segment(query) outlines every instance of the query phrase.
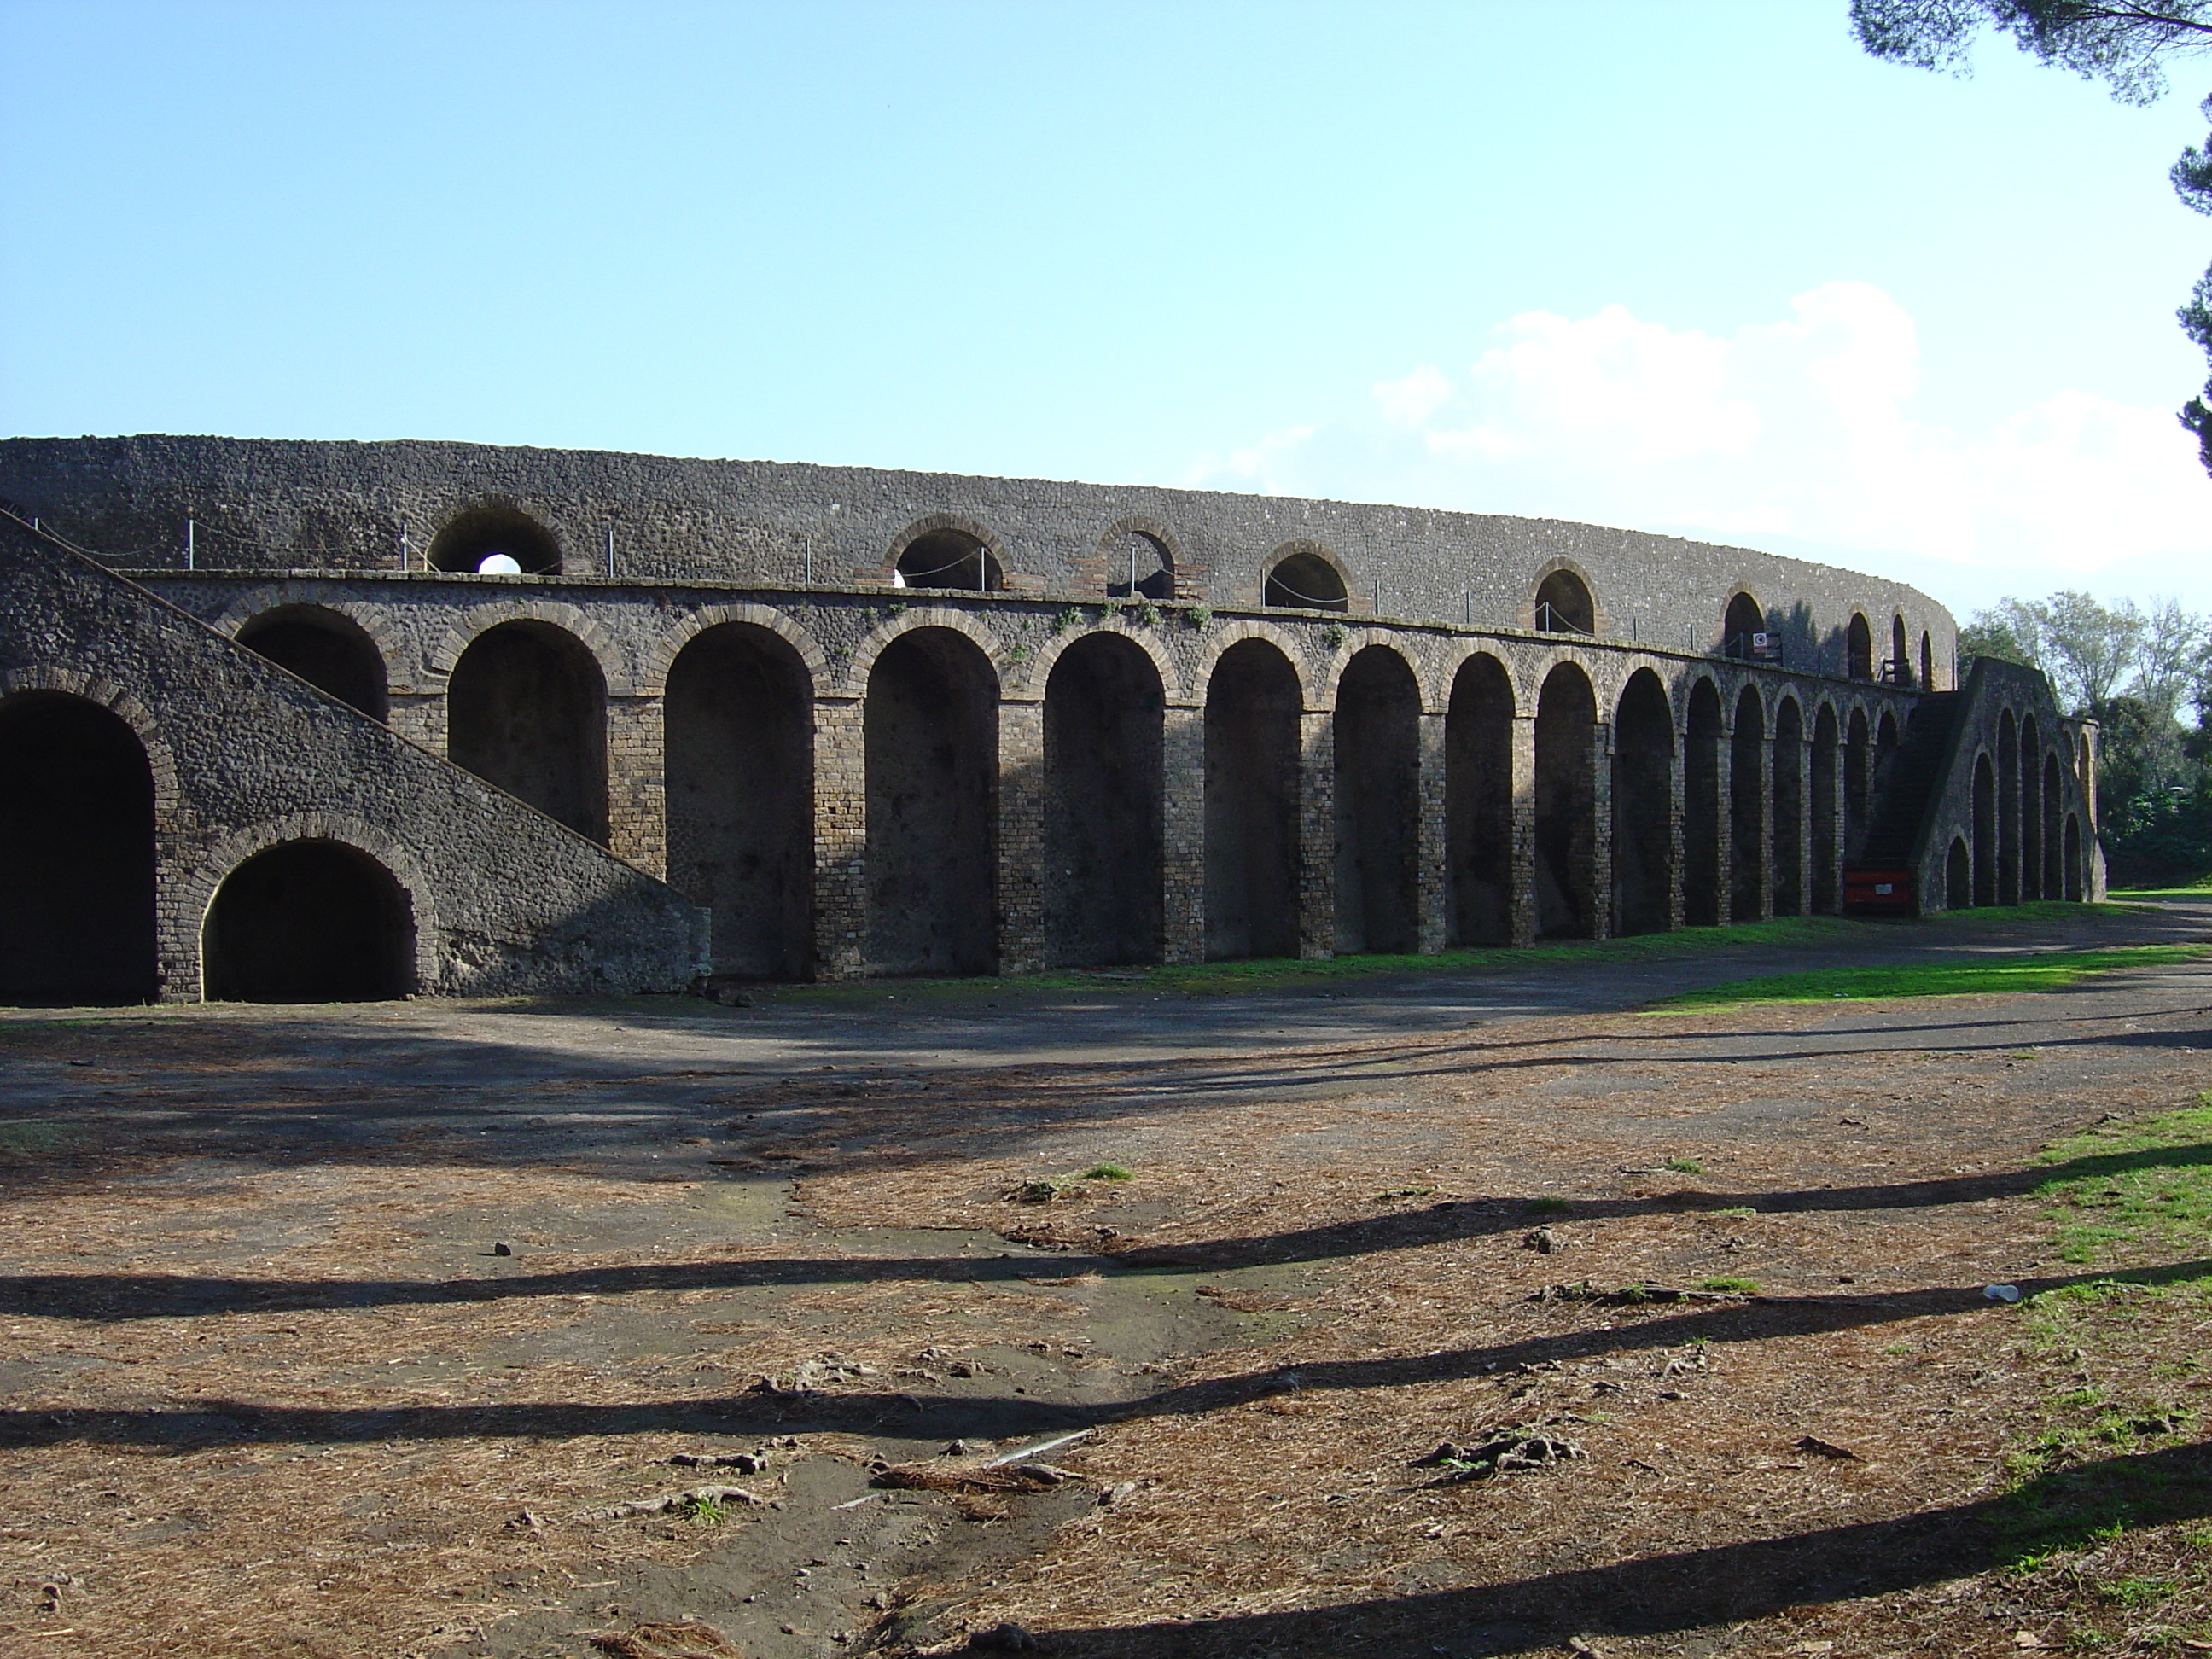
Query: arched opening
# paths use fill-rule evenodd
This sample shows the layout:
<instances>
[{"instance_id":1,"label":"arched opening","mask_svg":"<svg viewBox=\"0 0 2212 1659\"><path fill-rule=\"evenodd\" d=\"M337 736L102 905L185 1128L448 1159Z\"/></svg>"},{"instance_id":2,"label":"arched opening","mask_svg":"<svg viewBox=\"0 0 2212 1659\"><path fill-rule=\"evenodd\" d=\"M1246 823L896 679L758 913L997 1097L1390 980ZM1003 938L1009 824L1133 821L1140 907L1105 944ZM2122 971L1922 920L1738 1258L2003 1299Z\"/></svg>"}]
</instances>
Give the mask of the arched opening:
<instances>
[{"instance_id":1,"label":"arched opening","mask_svg":"<svg viewBox=\"0 0 2212 1659\"><path fill-rule=\"evenodd\" d=\"M865 714L866 858L868 959L873 971L896 974L990 973L996 966L997 681L988 658L971 640L952 629L923 627L899 635L879 653L869 674Z\"/></svg>"},{"instance_id":2,"label":"arched opening","mask_svg":"<svg viewBox=\"0 0 2212 1659\"><path fill-rule=\"evenodd\" d=\"M95 702L60 693L26 692L0 702L0 869L6 872L6 897L0 904L0 1003L73 1005L146 1002L160 989L155 939L155 856L153 778L144 748L126 721Z\"/></svg>"},{"instance_id":3,"label":"arched opening","mask_svg":"<svg viewBox=\"0 0 2212 1659\"><path fill-rule=\"evenodd\" d=\"M2039 724L2032 713L2022 718L2019 741L2018 761L2020 783L2020 897L2024 901L2040 899L2045 894L2043 874L2045 836L2043 828L2041 746Z\"/></svg>"},{"instance_id":4,"label":"arched opening","mask_svg":"<svg viewBox=\"0 0 2212 1659\"><path fill-rule=\"evenodd\" d=\"M434 538L428 554L428 564L435 570L494 574L554 574L562 567L559 544L550 531L532 515L510 507L486 507L466 511L447 523Z\"/></svg>"},{"instance_id":5,"label":"arched opening","mask_svg":"<svg viewBox=\"0 0 2212 1659\"><path fill-rule=\"evenodd\" d=\"M1660 679L1647 668L1631 677L1618 704L1614 718L1612 777L1613 869L1615 931L1621 934L1656 933L1673 926L1673 712Z\"/></svg>"},{"instance_id":6,"label":"arched opening","mask_svg":"<svg viewBox=\"0 0 2212 1659\"><path fill-rule=\"evenodd\" d=\"M2063 784L2064 769L2055 752L2046 755L2043 772L2043 893L2047 898L2058 899L2063 895L2065 885L2062 823L2064 797Z\"/></svg>"},{"instance_id":7,"label":"arched opening","mask_svg":"<svg viewBox=\"0 0 2212 1659\"><path fill-rule=\"evenodd\" d=\"M1590 593L1583 580L1571 570L1559 569L1546 576L1536 590L1534 605L1534 626L1538 631L1590 635L1595 632L1595 605Z\"/></svg>"},{"instance_id":8,"label":"arched opening","mask_svg":"<svg viewBox=\"0 0 2212 1659\"><path fill-rule=\"evenodd\" d=\"M1848 678L1859 681L1871 681L1874 677L1872 638L1870 626L1863 614L1854 612L1846 629L1846 671Z\"/></svg>"},{"instance_id":9,"label":"arched opening","mask_svg":"<svg viewBox=\"0 0 2212 1659\"><path fill-rule=\"evenodd\" d=\"M608 837L605 680L593 653L574 635L543 622L517 621L500 624L477 636L455 665L447 685L449 759L602 845Z\"/></svg>"},{"instance_id":10,"label":"arched opening","mask_svg":"<svg viewBox=\"0 0 2212 1659\"><path fill-rule=\"evenodd\" d=\"M1970 855L1964 837L1954 837L1950 845L1946 859L1946 906L1951 909L1961 909L1971 907L1972 902L1972 868Z\"/></svg>"},{"instance_id":11,"label":"arched opening","mask_svg":"<svg viewBox=\"0 0 2212 1659\"><path fill-rule=\"evenodd\" d=\"M1813 741L1808 804L1811 908L1814 914L1833 915L1841 908L1838 874L1841 860L1837 836L1838 730L1834 708L1824 704L1817 713Z\"/></svg>"},{"instance_id":12,"label":"arched opening","mask_svg":"<svg viewBox=\"0 0 2212 1659\"><path fill-rule=\"evenodd\" d=\"M284 842L249 858L224 878L211 904L203 929L203 975L210 1000L282 1003L378 1000L403 997L413 986L414 928L408 897L385 866L358 849L329 840L312 839Z\"/></svg>"},{"instance_id":13,"label":"arched opening","mask_svg":"<svg viewBox=\"0 0 2212 1659\"><path fill-rule=\"evenodd\" d=\"M1932 648L1932 640L1929 632L1923 630L1919 647L1919 684L1924 690L1932 690L1937 689L1935 662Z\"/></svg>"},{"instance_id":14,"label":"arched opening","mask_svg":"<svg viewBox=\"0 0 2212 1659\"><path fill-rule=\"evenodd\" d=\"M1419 817L1419 696L1415 678L1401 656L1388 647L1374 646L1356 653L1340 679L1334 719L1335 846L1335 949L1340 952L1411 952L1417 947L1417 880Z\"/></svg>"},{"instance_id":15,"label":"arched opening","mask_svg":"<svg viewBox=\"0 0 2212 1659\"><path fill-rule=\"evenodd\" d=\"M266 612L247 623L238 634L237 641L373 719L382 720L387 716L386 668L380 652L364 629L341 614L316 606L299 605Z\"/></svg>"},{"instance_id":16,"label":"arched opening","mask_svg":"<svg viewBox=\"0 0 2212 1659\"><path fill-rule=\"evenodd\" d=\"M1862 854L1870 825L1873 774L1873 753L1867 716L1863 709L1853 709L1848 720L1844 763L1845 821L1845 861L1856 860Z\"/></svg>"},{"instance_id":17,"label":"arched opening","mask_svg":"<svg viewBox=\"0 0 2212 1659\"><path fill-rule=\"evenodd\" d=\"M1711 681L1700 678L1692 687L1684 736L1684 886L1686 921L1689 926L1711 927L1722 922L1724 887L1722 867L1722 808L1720 794L1723 718L1717 690Z\"/></svg>"},{"instance_id":18,"label":"arched opening","mask_svg":"<svg viewBox=\"0 0 2212 1659\"><path fill-rule=\"evenodd\" d=\"M1539 934L1547 937L1589 937L1593 933L1595 917L1595 702L1589 680L1578 666L1563 662L1552 669L1540 692L1535 724L1534 879Z\"/></svg>"},{"instance_id":19,"label":"arched opening","mask_svg":"<svg viewBox=\"0 0 2212 1659\"><path fill-rule=\"evenodd\" d=\"M1301 552L1285 556L1272 567L1266 579L1263 599L1265 606L1340 612L1347 611L1347 596L1344 580L1334 565L1316 553Z\"/></svg>"},{"instance_id":20,"label":"arched opening","mask_svg":"<svg viewBox=\"0 0 2212 1659\"><path fill-rule=\"evenodd\" d=\"M1765 870L1768 834L1765 724L1763 708L1757 689L1747 685L1738 697L1731 744L1729 804L1731 848L1730 896L1731 919L1739 922L1759 919L1769 896Z\"/></svg>"},{"instance_id":21,"label":"arched opening","mask_svg":"<svg viewBox=\"0 0 2212 1659\"><path fill-rule=\"evenodd\" d=\"M1995 771L1987 754L1978 755L1973 770L1972 809L1973 901L1977 906L1990 906L1997 902L1996 855L1996 795Z\"/></svg>"},{"instance_id":22,"label":"arched opening","mask_svg":"<svg viewBox=\"0 0 2212 1659\"><path fill-rule=\"evenodd\" d=\"M1996 780L1996 903L2008 905L2019 903L2021 894L2021 836L2018 731L2012 710L2002 710L1998 726Z\"/></svg>"},{"instance_id":23,"label":"arched opening","mask_svg":"<svg viewBox=\"0 0 2212 1659\"><path fill-rule=\"evenodd\" d=\"M1889 786L1900 744L1899 723L1893 712L1884 711L1877 725L1870 774L1870 805L1879 805Z\"/></svg>"},{"instance_id":24,"label":"arched opening","mask_svg":"<svg viewBox=\"0 0 2212 1659\"><path fill-rule=\"evenodd\" d=\"M1898 685L1908 688L1914 686L1915 678L1910 658L1906 628L1901 615L1893 617L1891 635L1891 655L1883 678Z\"/></svg>"},{"instance_id":25,"label":"arched opening","mask_svg":"<svg viewBox=\"0 0 2212 1659\"><path fill-rule=\"evenodd\" d=\"M1802 768L1806 758L1800 707L1794 699L1784 699L1777 713L1772 748L1771 894L1773 913L1780 916L1804 914L1804 831Z\"/></svg>"},{"instance_id":26,"label":"arched opening","mask_svg":"<svg viewBox=\"0 0 2212 1659\"><path fill-rule=\"evenodd\" d=\"M811 684L804 665L790 644L766 629L729 622L705 629L687 643L669 669L663 702L668 881L711 916L712 962L717 974L780 978L805 978L811 966L812 823L812 709Z\"/></svg>"},{"instance_id":27,"label":"arched opening","mask_svg":"<svg viewBox=\"0 0 2212 1659\"><path fill-rule=\"evenodd\" d=\"M1765 653L1768 640L1766 623L1762 607L1749 592L1738 592L1730 599L1724 614L1723 633L1723 655L1730 658L1747 660Z\"/></svg>"},{"instance_id":28,"label":"arched opening","mask_svg":"<svg viewBox=\"0 0 2212 1659\"><path fill-rule=\"evenodd\" d=\"M1503 944L1511 939L1513 794L1511 777L1511 736L1514 701L1510 679L1498 659L1485 653L1468 657L1456 672L1448 706L1445 736L1445 805L1447 849L1449 942L1455 945Z\"/></svg>"},{"instance_id":29,"label":"arched opening","mask_svg":"<svg viewBox=\"0 0 2212 1659\"><path fill-rule=\"evenodd\" d=\"M975 535L954 527L929 532L910 541L899 555L893 574L894 586L975 592L1000 592L1005 586L1003 569L985 543Z\"/></svg>"},{"instance_id":30,"label":"arched opening","mask_svg":"<svg viewBox=\"0 0 2212 1659\"><path fill-rule=\"evenodd\" d=\"M1107 549L1107 593L1109 598L1141 598L1162 604L1176 598L1173 558L1164 543L1150 533L1132 530L1118 539L1122 545Z\"/></svg>"},{"instance_id":31,"label":"arched opening","mask_svg":"<svg viewBox=\"0 0 2212 1659\"><path fill-rule=\"evenodd\" d=\"M2082 902L2087 885L2084 872L2082 840L2079 817L2069 812L2066 817L2063 835L2063 874L2065 899L2069 902Z\"/></svg>"},{"instance_id":32,"label":"arched opening","mask_svg":"<svg viewBox=\"0 0 2212 1659\"><path fill-rule=\"evenodd\" d=\"M1205 717L1206 951L1213 959L1294 956L1298 951L1298 848L1301 690L1295 672L1279 650L1268 641L1246 639L1223 653L1209 680Z\"/></svg>"},{"instance_id":33,"label":"arched opening","mask_svg":"<svg viewBox=\"0 0 2212 1659\"><path fill-rule=\"evenodd\" d=\"M1092 634L1075 641L1057 659L1048 681L1044 705L1044 895L1046 964L1055 967L1154 962L1160 958L1163 936L1163 732L1164 702L1160 677L1152 659L1132 641L1117 634Z\"/></svg>"}]
</instances>

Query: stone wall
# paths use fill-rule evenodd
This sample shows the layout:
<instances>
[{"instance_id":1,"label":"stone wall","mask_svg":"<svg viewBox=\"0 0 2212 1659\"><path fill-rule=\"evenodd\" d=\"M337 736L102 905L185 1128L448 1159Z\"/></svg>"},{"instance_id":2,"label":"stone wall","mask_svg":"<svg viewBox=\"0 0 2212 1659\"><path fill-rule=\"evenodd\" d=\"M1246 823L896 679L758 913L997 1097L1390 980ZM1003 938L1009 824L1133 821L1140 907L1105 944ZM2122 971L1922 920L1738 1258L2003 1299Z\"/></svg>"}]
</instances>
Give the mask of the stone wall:
<instances>
[{"instance_id":1,"label":"stone wall","mask_svg":"<svg viewBox=\"0 0 2212 1659\"><path fill-rule=\"evenodd\" d=\"M1852 616L1867 618L1878 666L1901 618L1915 674L1923 634L1941 684L1948 684L1956 629L1946 610L1907 585L1768 554L1638 532L1547 520L1221 493L818 466L413 442L349 444L145 436L0 441L0 493L105 561L130 568L179 568L190 536L199 568L263 571L419 571L439 537L472 515L509 514L540 527L561 574L793 588L886 586L898 551L923 532L951 529L984 544L1017 594L1096 599L1125 581L1131 537L1171 561L1176 602L1259 609L1267 570L1290 550L1310 552L1345 582L1350 614L1511 629L1534 627L1537 585L1557 571L1577 576L1589 589L1601 638L1701 653L1719 646L1729 603L1741 592L1755 597L1790 666L1843 675Z\"/></svg>"},{"instance_id":2,"label":"stone wall","mask_svg":"<svg viewBox=\"0 0 2212 1659\"><path fill-rule=\"evenodd\" d=\"M202 928L219 886L246 859L290 842L329 842L365 855L396 880L411 910L414 986L428 994L671 990L694 975L705 940L694 908L661 882L276 666L145 590L0 516L0 593L9 626L0 632L0 711L20 699L61 695L114 711L143 746L155 781L156 945L160 996L191 1000L202 994Z\"/></svg>"}]
</instances>

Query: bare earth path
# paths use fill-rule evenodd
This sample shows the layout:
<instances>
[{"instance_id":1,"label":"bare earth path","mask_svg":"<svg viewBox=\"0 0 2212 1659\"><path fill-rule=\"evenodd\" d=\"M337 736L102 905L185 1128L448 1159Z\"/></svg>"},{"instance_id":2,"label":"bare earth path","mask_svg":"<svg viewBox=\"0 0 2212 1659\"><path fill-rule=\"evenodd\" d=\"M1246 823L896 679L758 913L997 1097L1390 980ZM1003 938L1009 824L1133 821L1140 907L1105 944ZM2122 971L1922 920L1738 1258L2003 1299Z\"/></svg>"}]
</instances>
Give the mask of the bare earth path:
<instances>
[{"instance_id":1,"label":"bare earth path","mask_svg":"<svg viewBox=\"0 0 2212 1659\"><path fill-rule=\"evenodd\" d=\"M1663 993L1763 972L2069 945L2204 939L2212 905L2172 903L2058 919L1840 928L1825 943L1210 995L883 988L765 995L760 1006L233 1008L1 1014L0 1651L50 1654L805 1656L1012 1645L1075 1655L1596 1652L2012 1652L2082 1638L2157 1647L2205 1639L2212 1316L2197 1291L1992 1303L1986 1283L2042 1288L2127 1266L2212 1274L2212 1239L2143 1241L2095 1264L2063 1260L2033 1154L2057 1137L2185 1108L2212 1084L2212 964L2130 970L2041 994L1654 1016L1628 1012ZM2146 1495L2112 1535L2021 1571L2022 1449L2107 1420L2149 1425L2101 1454ZM1560 1466L1468 1481L1415 1460L1505 1429L1575 1446ZM1623 1305L1547 1290L1734 1284L1690 1302ZM1082 1433L1039 1459L1072 1478L985 1470L982 1453ZM665 1514L642 1505L712 1486L739 1490Z\"/></svg>"}]
</instances>

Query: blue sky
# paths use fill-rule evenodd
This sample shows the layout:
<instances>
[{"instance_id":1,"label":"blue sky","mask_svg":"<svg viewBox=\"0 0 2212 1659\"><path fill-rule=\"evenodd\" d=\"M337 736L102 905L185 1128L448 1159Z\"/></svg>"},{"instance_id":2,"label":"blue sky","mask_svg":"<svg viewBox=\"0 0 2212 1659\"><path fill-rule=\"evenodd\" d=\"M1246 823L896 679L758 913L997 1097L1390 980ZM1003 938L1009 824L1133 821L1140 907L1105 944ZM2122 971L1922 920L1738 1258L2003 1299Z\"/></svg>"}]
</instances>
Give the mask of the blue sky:
<instances>
[{"instance_id":1,"label":"blue sky","mask_svg":"<svg viewBox=\"0 0 2212 1659\"><path fill-rule=\"evenodd\" d=\"M846 5L0 3L0 430L472 440L1285 491L1595 520L1826 557L1915 580L1959 608L2067 585L2212 603L2212 489L2170 413L2206 372L2171 315L2212 253L2212 227L2174 200L2164 173L2183 145L2204 139L2212 58L2179 64L2174 92L2143 110L1992 42L1964 82L1869 61L1850 38L1844 0L1526 5Z\"/></svg>"}]
</instances>

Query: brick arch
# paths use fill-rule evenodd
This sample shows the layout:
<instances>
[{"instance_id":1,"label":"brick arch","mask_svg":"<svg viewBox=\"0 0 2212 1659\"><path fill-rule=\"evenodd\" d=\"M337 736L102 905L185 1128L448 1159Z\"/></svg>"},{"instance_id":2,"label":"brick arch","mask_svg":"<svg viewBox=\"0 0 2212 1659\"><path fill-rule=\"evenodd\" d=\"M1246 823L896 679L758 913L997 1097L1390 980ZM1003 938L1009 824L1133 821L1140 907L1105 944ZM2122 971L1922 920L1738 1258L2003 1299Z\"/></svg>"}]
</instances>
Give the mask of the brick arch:
<instances>
[{"instance_id":1,"label":"brick arch","mask_svg":"<svg viewBox=\"0 0 2212 1659\"><path fill-rule=\"evenodd\" d=\"M1129 640L1149 657L1158 672L1165 700L1170 706L1187 703L1181 675L1170 653L1152 635L1153 630L1132 626L1118 617L1110 617L1097 625L1084 629L1072 629L1048 641L1024 667L1018 678L1018 690L1010 690L1007 695L1013 700L1034 701L1042 699L1054 665L1064 653L1079 641L1097 635L1112 635Z\"/></svg>"},{"instance_id":2,"label":"brick arch","mask_svg":"<svg viewBox=\"0 0 2212 1659\"><path fill-rule=\"evenodd\" d=\"M1595 658L1583 646L1554 645L1527 654L1522 659L1524 668L1516 689L1516 702L1534 716L1542 690L1554 669L1563 664L1571 664L1581 673L1598 703L1599 720L1601 725L1609 718L1606 693L1610 690L1617 704L1618 687L1612 686L1607 671L1607 653L1598 653ZM1560 639L1558 635L1540 635L1546 641Z\"/></svg>"},{"instance_id":3,"label":"brick arch","mask_svg":"<svg viewBox=\"0 0 2212 1659\"><path fill-rule=\"evenodd\" d=\"M1536 594L1548 577L1562 572L1574 576L1589 597L1592 608L1592 638L1603 638L1608 634L1608 617L1598 584L1579 562L1565 556L1557 556L1539 565L1529 579L1519 614L1518 627L1534 632Z\"/></svg>"},{"instance_id":4,"label":"brick arch","mask_svg":"<svg viewBox=\"0 0 2212 1659\"><path fill-rule=\"evenodd\" d=\"M1211 631L1200 665L1191 680L1194 700L1201 704L1220 658L1232 647L1249 639L1261 639L1276 647L1288 661L1300 687L1301 702L1306 713L1322 712L1333 706L1333 689L1328 701L1322 701L1310 665L1289 629L1256 618L1241 618Z\"/></svg>"},{"instance_id":5,"label":"brick arch","mask_svg":"<svg viewBox=\"0 0 2212 1659\"><path fill-rule=\"evenodd\" d=\"M1435 658L1436 671L1432 678L1423 684L1424 712L1448 714L1453 690L1462 670L1475 657L1487 657L1496 664L1504 676L1514 702L1513 714L1517 716L1530 712L1522 680L1515 665L1516 653L1503 648L1501 641L1456 635L1442 642L1446 648Z\"/></svg>"},{"instance_id":6,"label":"brick arch","mask_svg":"<svg viewBox=\"0 0 2212 1659\"><path fill-rule=\"evenodd\" d=\"M1010 582L1012 567L1004 539L977 520L960 514L943 513L924 516L909 522L889 544L877 572L883 585L890 586L899 560L911 544L924 536L945 530L957 531L973 538L981 544L988 557L997 562L1002 581Z\"/></svg>"},{"instance_id":7,"label":"brick arch","mask_svg":"<svg viewBox=\"0 0 2212 1659\"><path fill-rule=\"evenodd\" d=\"M1326 664L1317 672L1316 679L1328 701L1315 707L1316 712L1334 708L1337 687L1353 658L1369 647L1378 647L1392 653L1403 663L1417 688L1425 691L1428 679L1418 654L1408 650L1403 635L1395 629L1370 627L1350 630L1342 644L1334 648ZM1423 712L1438 712L1423 698Z\"/></svg>"},{"instance_id":8,"label":"brick arch","mask_svg":"<svg viewBox=\"0 0 2212 1659\"><path fill-rule=\"evenodd\" d=\"M1264 605L1265 586L1274 569L1285 560L1302 554L1316 557L1334 569L1346 592L1347 609L1357 591L1348 562L1330 547L1309 538L1294 538L1274 546L1267 555L1259 574L1257 599Z\"/></svg>"},{"instance_id":9,"label":"brick arch","mask_svg":"<svg viewBox=\"0 0 2212 1659\"><path fill-rule=\"evenodd\" d=\"M1731 700L1726 690L1723 678L1702 666L1689 669L1669 690L1670 702L1674 707L1675 725L1678 734L1686 732L1690 706L1700 683L1710 686L1723 714L1723 732L1727 730Z\"/></svg>"},{"instance_id":10,"label":"brick arch","mask_svg":"<svg viewBox=\"0 0 2212 1659\"><path fill-rule=\"evenodd\" d=\"M425 668L441 681L448 677L473 640L496 627L515 621L537 621L558 629L575 637L597 660L609 697L635 695L635 681L624 653L605 627L580 607L558 601L517 597L470 606L450 623L437 646L426 654Z\"/></svg>"},{"instance_id":11,"label":"brick arch","mask_svg":"<svg viewBox=\"0 0 2212 1659\"><path fill-rule=\"evenodd\" d=\"M1192 597L1183 592L1188 564L1185 550L1173 531L1162 521L1148 514L1127 514L1113 521L1101 533L1093 549L1096 556L1108 559L1107 574L1110 581L1115 570L1110 558L1116 538L1134 532L1146 534L1158 542L1169 555L1176 594L1169 603L1183 604Z\"/></svg>"},{"instance_id":12,"label":"brick arch","mask_svg":"<svg viewBox=\"0 0 2212 1659\"><path fill-rule=\"evenodd\" d=\"M1733 734L1736 722L1736 712L1747 691L1758 702L1764 732L1771 738L1779 700L1755 675L1746 673L1735 677L1735 682L1723 698L1724 732Z\"/></svg>"},{"instance_id":13,"label":"brick arch","mask_svg":"<svg viewBox=\"0 0 2212 1659\"><path fill-rule=\"evenodd\" d=\"M1003 697L1009 661L1007 647L981 622L962 611L947 607L933 606L912 609L878 624L854 650L845 672L842 693L854 697L864 696L873 665L884 649L902 635L926 628L945 629L964 635L987 654Z\"/></svg>"},{"instance_id":14,"label":"brick arch","mask_svg":"<svg viewBox=\"0 0 2212 1659\"><path fill-rule=\"evenodd\" d=\"M183 801L174 751L154 714L129 690L104 678L65 667L35 665L0 672L0 702L21 693L45 691L73 696L105 708L124 720L139 741L148 760L153 784L156 832L173 831Z\"/></svg>"},{"instance_id":15,"label":"brick arch","mask_svg":"<svg viewBox=\"0 0 2212 1659\"><path fill-rule=\"evenodd\" d=\"M809 632L781 611L757 603L700 606L685 613L647 647L638 667L634 684L634 695L652 697L665 696L667 674L685 646L714 627L735 622L757 627L781 638L793 648L808 672L817 696L831 690L831 668L827 653Z\"/></svg>"},{"instance_id":16,"label":"brick arch","mask_svg":"<svg viewBox=\"0 0 2212 1659\"><path fill-rule=\"evenodd\" d=\"M210 625L234 641L246 627L270 611L297 607L323 611L342 618L360 629L384 659L388 683L397 684L406 643L385 606L331 598L324 585L288 582L264 586L237 595L208 622Z\"/></svg>"},{"instance_id":17,"label":"brick arch","mask_svg":"<svg viewBox=\"0 0 2212 1659\"><path fill-rule=\"evenodd\" d=\"M244 826L215 840L188 861L179 860L168 882L170 904L191 924L177 941L182 980L192 987L198 1000L206 1000L203 940L209 913L222 881L250 859L273 848L295 841L325 840L343 845L380 863L408 897L414 924L415 984L425 994L450 990L444 970L443 933L434 885L408 846L368 822L344 813L316 811L289 814Z\"/></svg>"}]
</instances>

